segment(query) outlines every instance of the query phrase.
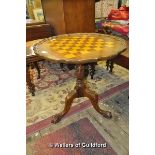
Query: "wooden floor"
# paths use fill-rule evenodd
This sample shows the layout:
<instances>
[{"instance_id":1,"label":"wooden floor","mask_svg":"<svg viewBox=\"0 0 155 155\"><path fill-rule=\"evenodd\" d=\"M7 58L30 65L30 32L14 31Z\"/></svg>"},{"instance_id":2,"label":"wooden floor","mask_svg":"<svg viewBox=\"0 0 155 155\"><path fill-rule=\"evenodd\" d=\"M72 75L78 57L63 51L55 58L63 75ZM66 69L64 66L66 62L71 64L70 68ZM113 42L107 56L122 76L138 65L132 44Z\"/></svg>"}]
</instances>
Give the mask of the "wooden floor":
<instances>
[{"instance_id":1,"label":"wooden floor","mask_svg":"<svg viewBox=\"0 0 155 155\"><path fill-rule=\"evenodd\" d=\"M76 114L72 115L72 116L65 119L56 124L51 124L51 126L35 133L28 137L27 138L27 155L32 155L31 149L30 149L29 145L37 139L45 135L55 131L70 124L71 123L76 121L82 118L87 117L92 123L100 133L111 146L115 151L118 155L128 155L129 153L129 101L128 99L129 93L128 89L121 92L120 92L105 100L104 100L100 106L103 109L109 110L113 113L113 118L109 120L109 119L104 118L99 114L91 107Z\"/></svg>"}]
</instances>

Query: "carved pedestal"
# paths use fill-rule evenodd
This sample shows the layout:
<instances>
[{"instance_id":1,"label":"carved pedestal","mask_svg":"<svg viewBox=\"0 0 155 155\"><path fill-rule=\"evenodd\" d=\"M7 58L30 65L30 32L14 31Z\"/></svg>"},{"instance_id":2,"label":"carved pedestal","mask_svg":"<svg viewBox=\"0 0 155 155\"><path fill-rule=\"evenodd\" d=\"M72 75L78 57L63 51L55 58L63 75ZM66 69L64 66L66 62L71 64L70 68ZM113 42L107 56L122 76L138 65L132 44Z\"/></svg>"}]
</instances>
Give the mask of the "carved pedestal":
<instances>
[{"instance_id":1,"label":"carved pedestal","mask_svg":"<svg viewBox=\"0 0 155 155\"><path fill-rule=\"evenodd\" d=\"M69 93L65 100L65 105L64 110L60 113L53 116L52 123L56 123L60 121L65 114L69 111L73 101L75 98L84 97L88 97L90 100L95 110L105 117L107 118L111 118L112 116L111 112L107 111L105 111L101 109L100 108L98 104L98 95L93 91L88 88L86 84L85 77L85 66L83 65L78 65L77 68L76 76L77 76L76 86L75 86L74 90Z\"/></svg>"}]
</instances>

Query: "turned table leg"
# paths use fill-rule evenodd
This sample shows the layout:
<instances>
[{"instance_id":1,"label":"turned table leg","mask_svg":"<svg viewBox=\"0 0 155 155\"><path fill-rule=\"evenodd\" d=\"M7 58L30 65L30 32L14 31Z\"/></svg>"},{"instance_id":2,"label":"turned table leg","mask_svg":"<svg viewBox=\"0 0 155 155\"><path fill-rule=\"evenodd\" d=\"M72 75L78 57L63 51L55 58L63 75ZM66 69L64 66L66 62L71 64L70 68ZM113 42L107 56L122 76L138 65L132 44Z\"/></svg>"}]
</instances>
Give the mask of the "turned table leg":
<instances>
[{"instance_id":1,"label":"turned table leg","mask_svg":"<svg viewBox=\"0 0 155 155\"><path fill-rule=\"evenodd\" d=\"M110 60L110 68L109 72L112 73L114 66L113 60Z\"/></svg>"},{"instance_id":2,"label":"turned table leg","mask_svg":"<svg viewBox=\"0 0 155 155\"><path fill-rule=\"evenodd\" d=\"M112 73L114 66L113 60L111 59L112 60L107 60L106 63L106 69L109 70L110 73Z\"/></svg>"},{"instance_id":3,"label":"turned table leg","mask_svg":"<svg viewBox=\"0 0 155 155\"><path fill-rule=\"evenodd\" d=\"M67 64L67 68L70 70L75 69L75 65L73 64Z\"/></svg>"},{"instance_id":4,"label":"turned table leg","mask_svg":"<svg viewBox=\"0 0 155 155\"><path fill-rule=\"evenodd\" d=\"M34 94L35 90L35 87L32 81L32 76L30 72L30 67L32 66L28 65L26 67L26 81L29 89L33 97L34 95L35 97L35 92Z\"/></svg>"},{"instance_id":5,"label":"turned table leg","mask_svg":"<svg viewBox=\"0 0 155 155\"><path fill-rule=\"evenodd\" d=\"M89 68L91 79L93 79L95 72L95 67L96 63L90 63L89 66Z\"/></svg>"},{"instance_id":6,"label":"turned table leg","mask_svg":"<svg viewBox=\"0 0 155 155\"><path fill-rule=\"evenodd\" d=\"M76 85L73 91L71 91L68 95L65 100L65 105L64 110L60 113L53 116L52 123L56 123L60 121L65 114L69 111L73 101L75 98L84 97L88 97L90 100L92 104L96 111L100 113L103 116L107 118L111 118L112 116L111 112L102 110L98 105L98 96L94 91L88 90L90 89L86 86L85 75L85 70L84 65L77 65L77 70L76 74L77 78Z\"/></svg>"},{"instance_id":7,"label":"turned table leg","mask_svg":"<svg viewBox=\"0 0 155 155\"><path fill-rule=\"evenodd\" d=\"M60 63L60 68L63 70L61 71L65 71L64 64L62 63Z\"/></svg>"},{"instance_id":8,"label":"turned table leg","mask_svg":"<svg viewBox=\"0 0 155 155\"><path fill-rule=\"evenodd\" d=\"M40 69L38 63L39 62L34 62L34 66L37 70L38 74L38 77L36 78L40 79Z\"/></svg>"}]
</instances>

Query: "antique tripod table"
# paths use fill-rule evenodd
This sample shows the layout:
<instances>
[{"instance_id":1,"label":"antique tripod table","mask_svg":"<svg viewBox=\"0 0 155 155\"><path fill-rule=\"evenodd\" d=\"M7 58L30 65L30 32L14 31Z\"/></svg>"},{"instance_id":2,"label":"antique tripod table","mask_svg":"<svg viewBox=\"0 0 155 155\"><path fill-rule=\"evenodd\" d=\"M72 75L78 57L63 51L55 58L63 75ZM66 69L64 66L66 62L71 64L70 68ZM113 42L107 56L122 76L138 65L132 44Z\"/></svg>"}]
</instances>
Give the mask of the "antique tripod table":
<instances>
[{"instance_id":1,"label":"antique tripod table","mask_svg":"<svg viewBox=\"0 0 155 155\"><path fill-rule=\"evenodd\" d=\"M64 115L68 112L71 106L73 101L75 98L84 97L88 97L96 111L100 113L102 115L107 118L111 118L112 116L111 112L100 109L99 105L98 104L98 96L94 91L90 90L86 84L85 73L85 64L92 63L94 63L101 60L107 60L111 59L115 57L127 49L125 40L115 36L108 35L96 33L74 33L72 34L66 34L52 37L44 39L33 46L34 52L45 59L52 60L50 61L71 64L75 64L77 69L76 74L77 79L75 88L68 95L65 100L65 105L64 110L60 113L53 116L54 123L55 123L59 122Z\"/></svg>"}]
</instances>

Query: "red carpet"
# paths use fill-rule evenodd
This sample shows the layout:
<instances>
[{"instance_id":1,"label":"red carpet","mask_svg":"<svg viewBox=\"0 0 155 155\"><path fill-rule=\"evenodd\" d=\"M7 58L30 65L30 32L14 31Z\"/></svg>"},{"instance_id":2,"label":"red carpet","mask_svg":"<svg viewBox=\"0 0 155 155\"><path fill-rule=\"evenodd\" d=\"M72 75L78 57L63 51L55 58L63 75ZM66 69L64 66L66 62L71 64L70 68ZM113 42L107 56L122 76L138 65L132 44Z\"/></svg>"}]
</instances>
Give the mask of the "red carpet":
<instances>
[{"instance_id":1,"label":"red carpet","mask_svg":"<svg viewBox=\"0 0 155 155\"><path fill-rule=\"evenodd\" d=\"M113 149L111 147L100 134L93 125L87 118L84 118L65 127L56 131L56 132L50 134L43 137L42 137L31 144L30 148L34 154L35 155L117 155ZM91 145L87 148L86 145ZM66 146L68 145L69 147Z\"/></svg>"}]
</instances>

